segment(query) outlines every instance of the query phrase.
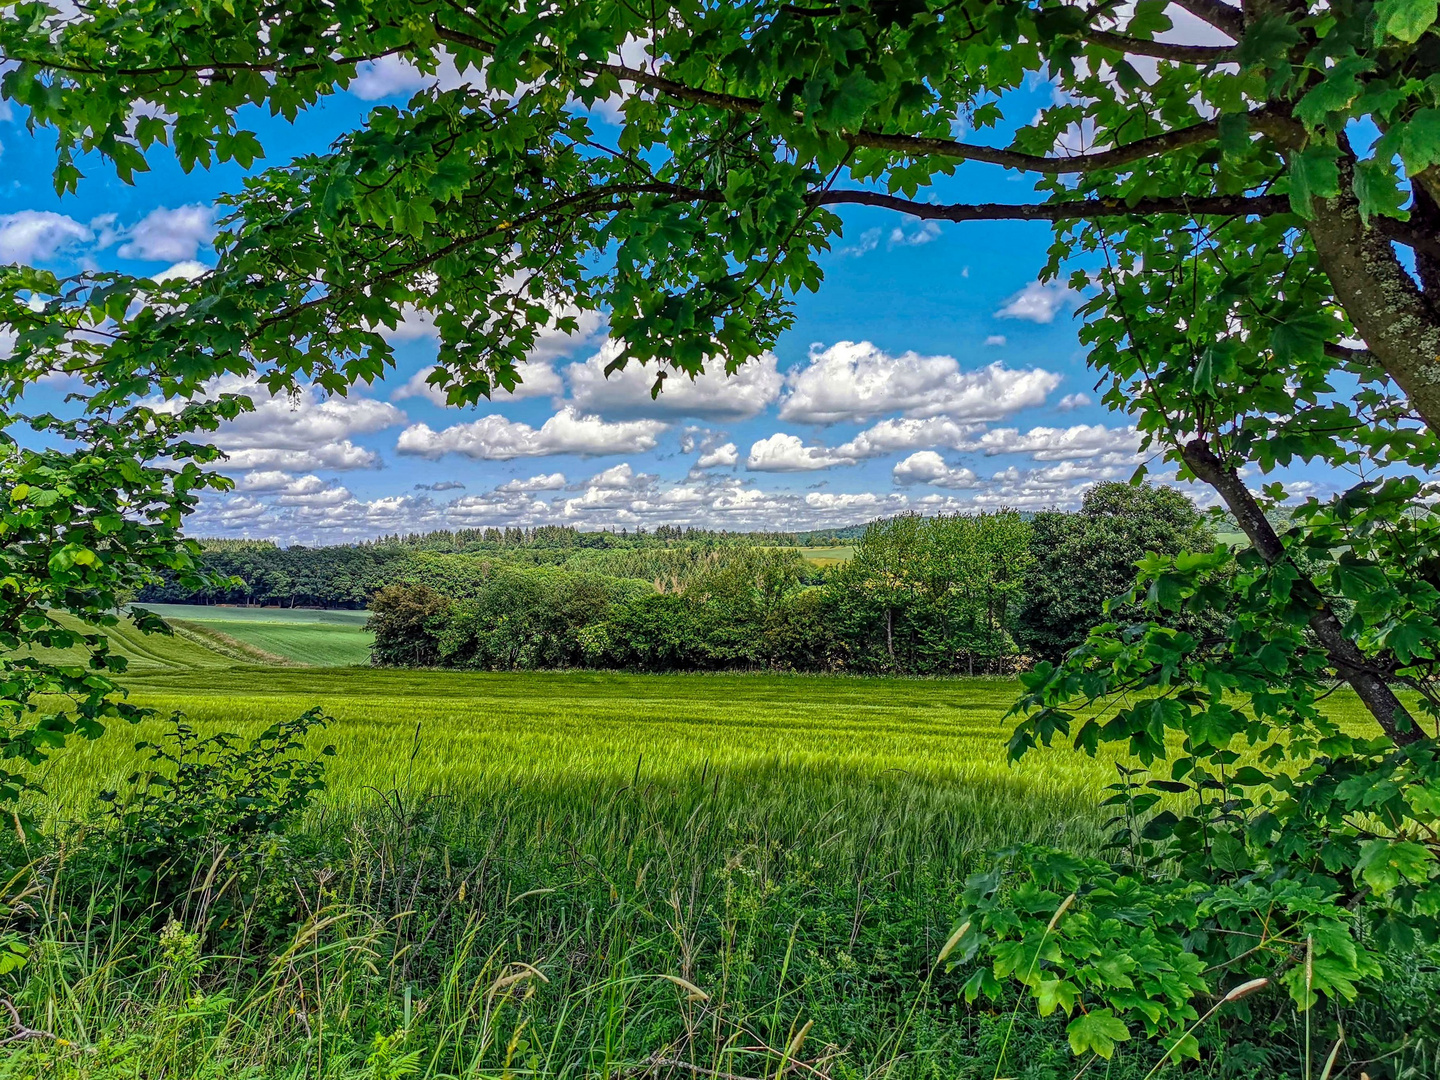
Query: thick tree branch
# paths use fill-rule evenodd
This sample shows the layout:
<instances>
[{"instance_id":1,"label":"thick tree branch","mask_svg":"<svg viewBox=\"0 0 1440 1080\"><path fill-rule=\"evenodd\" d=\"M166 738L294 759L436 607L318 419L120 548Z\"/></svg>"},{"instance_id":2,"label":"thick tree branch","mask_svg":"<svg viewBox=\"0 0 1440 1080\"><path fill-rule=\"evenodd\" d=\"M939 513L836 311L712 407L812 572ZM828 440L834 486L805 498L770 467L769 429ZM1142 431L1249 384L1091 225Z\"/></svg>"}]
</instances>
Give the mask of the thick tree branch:
<instances>
[{"instance_id":1,"label":"thick tree branch","mask_svg":"<svg viewBox=\"0 0 1440 1080\"><path fill-rule=\"evenodd\" d=\"M1374 217L1369 226L1388 239L1407 247L1435 262L1440 262L1440 235L1421 232L1416 227L1434 223L1435 218L1427 218L1427 202L1431 205L1428 192L1422 187L1417 187L1416 200L1416 212L1412 212L1412 221L1406 222L1387 217Z\"/></svg>"},{"instance_id":2,"label":"thick tree branch","mask_svg":"<svg viewBox=\"0 0 1440 1080\"><path fill-rule=\"evenodd\" d=\"M1203 21L1225 33L1237 42L1242 38L1245 30L1244 16L1241 10L1219 0L1175 0L1177 5Z\"/></svg>"},{"instance_id":3,"label":"thick tree branch","mask_svg":"<svg viewBox=\"0 0 1440 1080\"><path fill-rule=\"evenodd\" d=\"M1398 745L1406 745L1422 739L1423 733L1382 675L1367 660L1343 630L1339 618L1310 579L1296 568L1297 578L1294 588L1298 600L1310 610L1309 625L1340 677L1348 682L1383 730ZM1270 566L1289 561L1288 553L1265 514L1234 468L1227 465L1199 438L1183 446L1182 455L1191 472L1218 492L1261 558Z\"/></svg>"},{"instance_id":4,"label":"thick tree branch","mask_svg":"<svg viewBox=\"0 0 1440 1080\"><path fill-rule=\"evenodd\" d=\"M26 63L42 69L69 74L132 78L150 78L242 72L288 76L312 72L334 66L356 65L413 50L413 45L403 45L372 53L328 58L323 61L309 61L288 65L279 61L207 61L195 63L179 63L145 67L119 68L98 68L91 65L66 64L50 59L38 59L0 54L0 62Z\"/></svg>"},{"instance_id":5,"label":"thick tree branch","mask_svg":"<svg viewBox=\"0 0 1440 1080\"><path fill-rule=\"evenodd\" d=\"M1079 174L1120 168L1139 161L1210 141L1218 136L1219 118L1150 136L1106 150L1068 156L1045 156L964 143L953 139L862 130L842 135L852 146L893 151L914 156L935 156L993 164L1008 168L1051 175ZM619 64L601 63L585 65L586 71L603 72L681 100L747 115L756 114L767 104L759 99L695 88L662 75ZM1266 110L1259 109L1252 116L1258 129ZM478 40L466 37L467 47L476 48Z\"/></svg>"},{"instance_id":6,"label":"thick tree branch","mask_svg":"<svg viewBox=\"0 0 1440 1080\"><path fill-rule=\"evenodd\" d=\"M1220 63L1233 59L1235 50L1233 46L1196 45L1136 39L1101 30L1085 30L1082 34L1085 40L1118 52L1204 66Z\"/></svg>"},{"instance_id":7,"label":"thick tree branch","mask_svg":"<svg viewBox=\"0 0 1440 1080\"><path fill-rule=\"evenodd\" d=\"M1009 220L1058 221L1161 214L1177 214L1189 217L1210 216L1270 216L1291 212L1288 196L1180 196L1143 199L1133 204L1117 199L1084 199L1051 203L1025 204L933 204L877 192L846 190L833 190L811 194L810 198L818 205L837 205L850 204L876 206L898 211L923 219L948 221Z\"/></svg>"},{"instance_id":8,"label":"thick tree branch","mask_svg":"<svg viewBox=\"0 0 1440 1080\"><path fill-rule=\"evenodd\" d=\"M1359 335L1431 430L1440 432L1440 303L1426 295L1404 267L1386 234L1364 222L1354 190L1354 157L1347 152L1340 160L1339 193L1334 198L1315 201L1307 231L1336 296Z\"/></svg>"}]
</instances>

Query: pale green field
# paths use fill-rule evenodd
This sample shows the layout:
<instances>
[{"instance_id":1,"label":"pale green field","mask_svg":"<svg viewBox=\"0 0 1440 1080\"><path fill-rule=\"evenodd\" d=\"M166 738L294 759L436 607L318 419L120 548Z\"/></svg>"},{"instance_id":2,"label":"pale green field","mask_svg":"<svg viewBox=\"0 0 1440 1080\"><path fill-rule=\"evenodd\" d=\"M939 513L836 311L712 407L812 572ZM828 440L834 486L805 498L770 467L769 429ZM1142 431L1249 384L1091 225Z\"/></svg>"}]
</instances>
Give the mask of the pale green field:
<instances>
[{"instance_id":1,"label":"pale green field","mask_svg":"<svg viewBox=\"0 0 1440 1080\"><path fill-rule=\"evenodd\" d=\"M853 544L821 547L805 547L798 549L806 560L818 565L825 566L833 565L848 561L853 557L854 549Z\"/></svg>"},{"instance_id":2,"label":"pale green field","mask_svg":"<svg viewBox=\"0 0 1440 1080\"><path fill-rule=\"evenodd\" d=\"M290 663L308 666L348 666L368 663L372 636L364 627L368 617L367 611L228 607L192 605L151 604L143 606L167 619L214 634L222 635L221 644L230 639Z\"/></svg>"},{"instance_id":3,"label":"pale green field","mask_svg":"<svg viewBox=\"0 0 1440 1080\"><path fill-rule=\"evenodd\" d=\"M483 803L501 797L543 804L585 799L639 782L675 796L683 789L707 790L740 817L892 818L924 847L978 846L1000 839L1053 839L1090 829L1093 790L1114 776L1109 765L1068 752L1036 755L1017 768L1005 762L1006 711L1018 687L1008 680L951 681L752 675L632 675L608 673L478 673L235 668L223 672L148 673L128 679L131 701L167 712L180 709L204 726L251 733L318 704L336 719L322 740L335 743L328 799L333 804L372 799L375 791L398 789ZM55 757L44 780L55 814L78 814L97 790L118 784L139 761L131 749L136 737L159 734L160 724L114 731L95 743L75 743Z\"/></svg>"}]
</instances>

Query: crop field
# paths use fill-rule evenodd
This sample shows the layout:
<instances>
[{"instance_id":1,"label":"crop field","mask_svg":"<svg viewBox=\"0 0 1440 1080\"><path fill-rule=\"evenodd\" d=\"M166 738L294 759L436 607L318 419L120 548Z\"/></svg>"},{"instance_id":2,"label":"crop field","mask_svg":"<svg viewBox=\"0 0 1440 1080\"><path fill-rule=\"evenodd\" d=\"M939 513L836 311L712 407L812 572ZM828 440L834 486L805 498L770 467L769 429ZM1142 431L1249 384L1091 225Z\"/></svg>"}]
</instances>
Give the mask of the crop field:
<instances>
[{"instance_id":1,"label":"crop field","mask_svg":"<svg viewBox=\"0 0 1440 1080\"><path fill-rule=\"evenodd\" d=\"M197 630L221 646L236 643L288 663L309 666L348 666L368 663L372 635L364 629L369 614L364 611L275 608L271 607L228 607L173 604L146 604L146 608L185 628ZM258 655L250 659L266 658Z\"/></svg>"},{"instance_id":2,"label":"crop field","mask_svg":"<svg viewBox=\"0 0 1440 1080\"><path fill-rule=\"evenodd\" d=\"M854 549L853 545L839 545L819 547L803 547L798 549L806 560L819 566L830 566L848 561L853 557Z\"/></svg>"},{"instance_id":3,"label":"crop field","mask_svg":"<svg viewBox=\"0 0 1440 1080\"><path fill-rule=\"evenodd\" d=\"M669 801L684 791L686 803L702 788L737 821L762 822L786 837L822 813L849 836L893 817L912 842L939 854L1003 839L1057 839L1089 828L1081 796L1112 775L1107 765L1067 753L1045 755L1015 769L1004 761L1005 714L1017 687L1009 680L935 681L752 675L636 675L601 673L472 673L378 670L283 670L235 667L218 679L210 672L149 672L127 679L131 701L168 713L179 709L204 727L249 733L318 705L335 720L316 742L334 742L338 751L330 766L328 801L353 805L388 790L435 795L483 805L498 797L553 806L557 796L582 800L638 783ZM45 785L68 811L80 807L92 791L117 784L137 761L128 749L138 734L128 728L66 750Z\"/></svg>"},{"instance_id":4,"label":"crop field","mask_svg":"<svg viewBox=\"0 0 1440 1080\"><path fill-rule=\"evenodd\" d=\"M51 986L51 1024L68 1038L123 1046L124 1075L393 1077L378 1030L417 1076L636 1076L654 1059L695 1061L732 1077L784 1074L788 1046L808 1038L803 1057L825 1075L991 1078L1014 1017L955 1008L965 976L930 968L962 914L965 879L1010 844L1037 843L1096 853L1102 838L1096 792L1115 778L1113 763L1057 747L1010 765L1003 751L1016 682L749 675L635 675L587 672L477 673L236 665L198 668L156 665L126 676L130 699L165 714L181 709L200 730L252 734L318 705L333 719L307 739L311 752L333 743L322 791L284 842L235 860L218 847L183 890L199 890L216 943L192 962L207 973L205 999L162 996L138 1012L123 1005L178 977L173 942L142 935L79 949L60 928L31 965L31 987ZM105 789L133 799L128 774L146 766L135 739L165 739L166 720L67 745L36 777L46 789L29 807L54 836L94 834ZM1033 1077L1069 1077L1075 1072L1058 1018L1022 1011L1014 1035ZM299 903L310 917L280 924L265 947L233 943L234 927ZM1153 1061L1117 1054L1110 1080L1141 1080ZM149 951L156 965L131 976L113 958ZM1353 700L1337 693L1331 706L1359 723ZM97 1076L78 1055L61 1076Z\"/></svg>"}]
</instances>

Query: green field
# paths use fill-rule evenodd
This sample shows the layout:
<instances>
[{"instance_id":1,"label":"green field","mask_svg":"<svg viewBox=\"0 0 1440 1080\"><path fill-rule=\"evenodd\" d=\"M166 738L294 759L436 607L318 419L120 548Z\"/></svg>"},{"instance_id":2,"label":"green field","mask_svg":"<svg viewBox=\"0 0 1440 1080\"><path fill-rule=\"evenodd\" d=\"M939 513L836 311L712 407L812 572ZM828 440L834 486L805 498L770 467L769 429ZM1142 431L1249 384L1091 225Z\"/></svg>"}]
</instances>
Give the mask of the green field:
<instances>
[{"instance_id":1,"label":"green field","mask_svg":"<svg viewBox=\"0 0 1440 1080\"><path fill-rule=\"evenodd\" d=\"M218 678L210 672L147 673L127 680L131 701L167 712L178 709L207 726L249 733L318 704L336 719L324 737L340 750L331 766L330 799L349 804L393 788L484 802L500 795L542 803L565 790L588 797L641 780L672 792L703 783L737 820L785 821L787 835L821 807L860 821L889 818L937 853L1007 839L1056 837L1089 827L1084 794L1109 778L1109 767L1069 753L1036 758L1020 770L1004 762L1005 715L1017 686L1005 680L952 681L749 675L636 675L605 673L472 673L378 670L291 670L236 667ZM95 789L115 784L132 767L134 732L126 729L60 754L47 787L73 810Z\"/></svg>"},{"instance_id":2,"label":"green field","mask_svg":"<svg viewBox=\"0 0 1440 1080\"><path fill-rule=\"evenodd\" d=\"M805 559L815 564L822 566L834 565L848 561L853 557L854 545L839 545L820 547L803 547L799 549Z\"/></svg>"},{"instance_id":3,"label":"green field","mask_svg":"<svg viewBox=\"0 0 1440 1080\"><path fill-rule=\"evenodd\" d=\"M1011 766L1003 751L1016 682L749 675L636 675L584 672L502 674L231 665L184 668L184 653L170 652L125 677L131 701L166 713L182 709L201 730L251 734L318 704L334 719L308 746L335 745L323 791L287 836L237 854L233 840L216 840L177 883L194 958L143 920L124 936L76 935L70 924L107 898L92 882L102 824L96 794L112 788L128 800L126 776L143 762L134 740L165 735L163 719L67 745L35 776L47 790L28 807L59 847L26 857L68 867L43 893L44 928L15 1000L83 1050L50 1056L33 1044L0 1066L0 1076L140 1076L585 1078L651 1075L657 1056L696 1065L660 1076L798 1077L784 1049L805 1026L805 1077L994 1080L1006 1013L956 1007L967 971L929 973L938 951L961 917L964 882L1002 847L1028 841L1095 853L1102 834L1096 793L1115 777L1113 763L1056 747ZM1059 1015L1046 1019L1023 1007L1004 1075L1063 1080L1076 1074ZM1139 1039L1101 1072L1111 1080L1143 1080L1155 1058ZM1330 707L1359 724L1354 699L1337 693ZM384 1041L415 1067L385 1071ZM187 799L213 798L209 781Z\"/></svg>"},{"instance_id":4,"label":"green field","mask_svg":"<svg viewBox=\"0 0 1440 1080\"><path fill-rule=\"evenodd\" d=\"M143 605L168 620L218 637L218 643L223 645L236 642L288 663L310 666L348 666L368 663L372 636L364 627L369 615L366 611L229 607L170 604Z\"/></svg>"}]
</instances>

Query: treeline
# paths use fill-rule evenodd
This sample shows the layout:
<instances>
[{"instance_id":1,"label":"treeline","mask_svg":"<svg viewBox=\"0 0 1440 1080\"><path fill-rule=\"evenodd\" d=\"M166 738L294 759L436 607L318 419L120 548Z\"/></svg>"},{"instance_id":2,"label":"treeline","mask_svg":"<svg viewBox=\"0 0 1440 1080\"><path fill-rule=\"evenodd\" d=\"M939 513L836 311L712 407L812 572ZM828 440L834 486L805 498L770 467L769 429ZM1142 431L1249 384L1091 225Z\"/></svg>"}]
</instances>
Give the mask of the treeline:
<instances>
[{"instance_id":1,"label":"treeline","mask_svg":"<svg viewBox=\"0 0 1440 1080\"><path fill-rule=\"evenodd\" d=\"M744 669L923 674L989 674L1007 672L1035 657L1058 657L1100 620L1105 599L1125 591L1144 553L1209 548L1214 538L1189 501L1171 490L1115 484L1093 489L1079 513L1041 513L1028 521L1015 511L929 518L909 515L868 525L848 562L822 573L809 566L796 550L751 544L698 555L667 582L607 573L596 565L535 565L451 555L440 561L451 575L388 584L370 600L376 664L487 669L590 667L654 671Z\"/></svg>"},{"instance_id":2,"label":"treeline","mask_svg":"<svg viewBox=\"0 0 1440 1080\"><path fill-rule=\"evenodd\" d=\"M810 542L816 534L724 533L664 526L650 532L583 532L569 527L545 526L533 529L460 530L385 537L366 543L320 547L281 547L269 541L203 540L203 566L222 583L196 592L167 577L144 588L138 602L364 609L378 589L396 583L424 584L453 595L465 595L490 574L495 563L526 567L547 567L640 580L666 591L678 589L733 555L757 547L794 547L797 538ZM806 584L817 584L821 573L807 564L798 571Z\"/></svg>"}]
</instances>

